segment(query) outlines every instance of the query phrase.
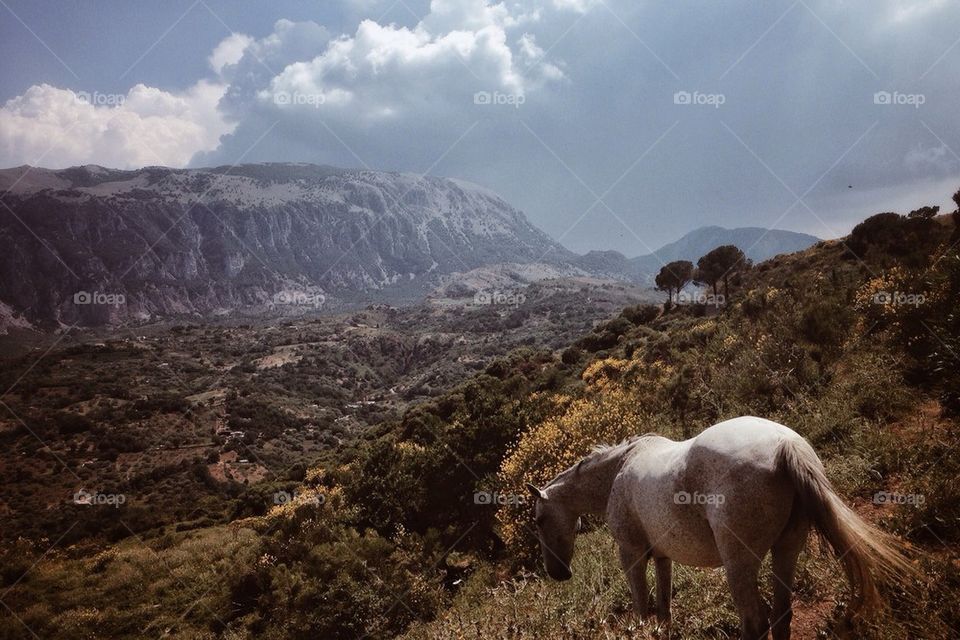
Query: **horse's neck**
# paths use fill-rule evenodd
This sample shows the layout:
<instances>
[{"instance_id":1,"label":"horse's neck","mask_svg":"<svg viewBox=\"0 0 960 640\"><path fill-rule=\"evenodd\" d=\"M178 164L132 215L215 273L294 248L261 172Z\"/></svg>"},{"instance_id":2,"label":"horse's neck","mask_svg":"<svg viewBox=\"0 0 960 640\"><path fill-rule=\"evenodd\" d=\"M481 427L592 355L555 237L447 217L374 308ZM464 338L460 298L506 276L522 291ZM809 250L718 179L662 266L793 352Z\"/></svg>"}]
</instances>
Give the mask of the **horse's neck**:
<instances>
[{"instance_id":1,"label":"horse's neck","mask_svg":"<svg viewBox=\"0 0 960 640\"><path fill-rule=\"evenodd\" d=\"M605 514L608 500L614 480L622 467L624 457L630 449L629 447L617 447L589 457L563 474L550 496L555 492L558 497L573 510L580 514L592 514L601 515Z\"/></svg>"}]
</instances>

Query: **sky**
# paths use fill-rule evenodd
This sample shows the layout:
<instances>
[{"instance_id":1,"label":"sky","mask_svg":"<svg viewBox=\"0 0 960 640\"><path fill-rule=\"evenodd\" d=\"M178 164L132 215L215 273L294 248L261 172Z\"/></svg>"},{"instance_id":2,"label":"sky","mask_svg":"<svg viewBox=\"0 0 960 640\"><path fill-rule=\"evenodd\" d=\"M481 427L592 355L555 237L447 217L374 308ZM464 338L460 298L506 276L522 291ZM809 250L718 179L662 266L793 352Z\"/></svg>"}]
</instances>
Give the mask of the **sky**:
<instances>
[{"instance_id":1,"label":"sky","mask_svg":"<svg viewBox=\"0 0 960 640\"><path fill-rule=\"evenodd\" d=\"M526 213L532 222L574 251L613 249L640 256L702 225L762 226L837 238L869 214L937 205L952 211L950 195L960 187L960 4L954 0L673 0L177 0L0 0L0 165L60 168L87 163L112 167L229 165L244 162L293 161L457 177L486 186Z\"/></svg>"}]
</instances>

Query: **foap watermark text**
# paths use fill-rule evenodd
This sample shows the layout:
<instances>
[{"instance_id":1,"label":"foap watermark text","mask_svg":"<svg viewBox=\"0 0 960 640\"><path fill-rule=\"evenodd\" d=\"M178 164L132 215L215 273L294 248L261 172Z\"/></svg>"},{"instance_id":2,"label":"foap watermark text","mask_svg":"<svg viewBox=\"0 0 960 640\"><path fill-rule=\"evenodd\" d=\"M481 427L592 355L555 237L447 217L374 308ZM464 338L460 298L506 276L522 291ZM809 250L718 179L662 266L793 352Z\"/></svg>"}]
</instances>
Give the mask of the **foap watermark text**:
<instances>
[{"instance_id":1,"label":"foap watermark text","mask_svg":"<svg viewBox=\"0 0 960 640\"><path fill-rule=\"evenodd\" d=\"M726 98L724 94L720 93L704 93L697 91L692 92L684 91L678 91L673 94L673 101L675 105L711 106L717 108L726 103Z\"/></svg>"},{"instance_id":2,"label":"foap watermark text","mask_svg":"<svg viewBox=\"0 0 960 640\"><path fill-rule=\"evenodd\" d=\"M488 291L480 290L474 296L474 305L510 305L514 306L523 304L526 300L526 296L522 293L509 291L505 292L497 291Z\"/></svg>"},{"instance_id":3,"label":"foap watermark text","mask_svg":"<svg viewBox=\"0 0 960 640\"><path fill-rule=\"evenodd\" d=\"M885 91L879 91L873 94L873 102L877 105L911 106L917 109L926 102L926 98L925 94L912 94L902 93L898 91L891 92Z\"/></svg>"},{"instance_id":4,"label":"foap watermark text","mask_svg":"<svg viewBox=\"0 0 960 640\"><path fill-rule=\"evenodd\" d=\"M872 303L877 305L894 306L909 306L918 307L922 305L926 302L926 297L924 294L906 293L898 291L891 292L885 291L879 291L874 293L871 299Z\"/></svg>"},{"instance_id":5,"label":"foap watermark text","mask_svg":"<svg viewBox=\"0 0 960 640\"><path fill-rule=\"evenodd\" d=\"M680 491L674 494L674 503L680 505L721 505L725 503L725 496L721 494L705 493Z\"/></svg>"},{"instance_id":6,"label":"foap watermark text","mask_svg":"<svg viewBox=\"0 0 960 640\"><path fill-rule=\"evenodd\" d=\"M527 496L522 494L508 494L496 492L481 491L474 493L474 503L478 505L520 505L525 504L527 500Z\"/></svg>"},{"instance_id":7,"label":"foap watermark text","mask_svg":"<svg viewBox=\"0 0 960 640\"><path fill-rule=\"evenodd\" d=\"M126 503L127 499L124 494L113 494L97 492L89 492L84 489L81 489L73 495L73 503L79 505L105 505L118 507Z\"/></svg>"},{"instance_id":8,"label":"foap watermark text","mask_svg":"<svg viewBox=\"0 0 960 640\"><path fill-rule=\"evenodd\" d=\"M515 108L518 108L525 103L525 97L523 94L507 93L496 91L491 92L487 91L479 91L473 94L473 101L475 105L511 106Z\"/></svg>"},{"instance_id":9,"label":"foap watermark text","mask_svg":"<svg viewBox=\"0 0 960 640\"><path fill-rule=\"evenodd\" d=\"M103 305L120 306L125 304L125 295L121 293L77 291L73 295L73 303L77 305Z\"/></svg>"}]
</instances>

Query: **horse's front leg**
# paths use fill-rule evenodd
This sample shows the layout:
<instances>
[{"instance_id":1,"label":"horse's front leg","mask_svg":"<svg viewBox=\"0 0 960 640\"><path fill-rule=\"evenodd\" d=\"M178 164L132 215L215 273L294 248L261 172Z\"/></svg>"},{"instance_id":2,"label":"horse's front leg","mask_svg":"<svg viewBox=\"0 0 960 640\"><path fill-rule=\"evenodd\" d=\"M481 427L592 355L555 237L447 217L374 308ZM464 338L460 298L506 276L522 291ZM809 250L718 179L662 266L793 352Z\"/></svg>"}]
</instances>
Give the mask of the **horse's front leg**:
<instances>
[{"instance_id":1,"label":"horse's front leg","mask_svg":"<svg viewBox=\"0 0 960 640\"><path fill-rule=\"evenodd\" d=\"M672 560L668 557L655 558L655 564L657 583L657 598L656 602L657 610L657 617L659 622L664 625L669 626L671 619L672 575Z\"/></svg>"},{"instance_id":2,"label":"horse's front leg","mask_svg":"<svg viewBox=\"0 0 960 640\"><path fill-rule=\"evenodd\" d=\"M649 555L646 551L637 549L620 543L619 553L621 564L625 573L630 589L635 611L642 619L649 615L648 591L646 573Z\"/></svg>"}]
</instances>

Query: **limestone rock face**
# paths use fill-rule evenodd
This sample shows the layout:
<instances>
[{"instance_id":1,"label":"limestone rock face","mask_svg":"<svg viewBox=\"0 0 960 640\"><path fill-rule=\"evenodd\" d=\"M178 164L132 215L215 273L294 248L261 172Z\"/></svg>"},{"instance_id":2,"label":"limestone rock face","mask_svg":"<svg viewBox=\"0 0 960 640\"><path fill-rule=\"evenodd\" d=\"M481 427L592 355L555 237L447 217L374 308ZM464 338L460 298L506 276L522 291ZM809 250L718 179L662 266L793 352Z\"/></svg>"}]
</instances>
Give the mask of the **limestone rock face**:
<instances>
[{"instance_id":1,"label":"limestone rock face","mask_svg":"<svg viewBox=\"0 0 960 640\"><path fill-rule=\"evenodd\" d=\"M114 324L186 315L226 314L239 310L279 310L405 290L427 291L444 275L500 263L566 263L577 257L530 224L523 214L486 189L460 180L299 164L262 164L202 169L146 168L129 172L88 165L59 171L26 167L0 171L0 189L9 208L0 215L3 249L0 253L0 300L8 323L28 323L37 326Z\"/></svg>"}]
</instances>

